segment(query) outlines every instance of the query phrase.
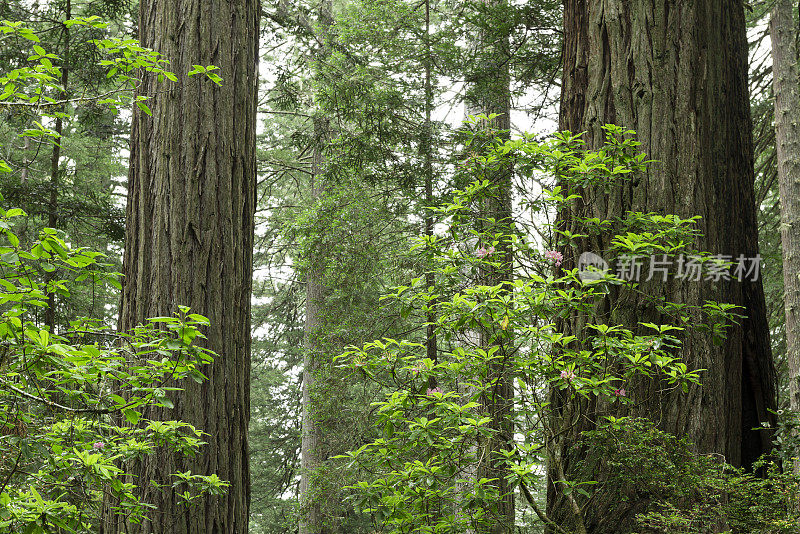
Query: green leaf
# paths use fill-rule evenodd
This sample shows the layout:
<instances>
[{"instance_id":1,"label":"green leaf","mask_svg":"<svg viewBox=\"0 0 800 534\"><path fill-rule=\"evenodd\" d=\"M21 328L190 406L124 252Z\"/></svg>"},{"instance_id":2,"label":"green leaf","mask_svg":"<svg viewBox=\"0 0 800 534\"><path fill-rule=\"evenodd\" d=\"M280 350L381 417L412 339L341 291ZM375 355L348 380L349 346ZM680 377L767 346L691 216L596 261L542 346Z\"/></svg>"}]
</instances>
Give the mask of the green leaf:
<instances>
[{"instance_id":1,"label":"green leaf","mask_svg":"<svg viewBox=\"0 0 800 534\"><path fill-rule=\"evenodd\" d=\"M10 218L20 216L25 216L26 214L23 209L17 208L11 208L6 212L6 216Z\"/></svg>"},{"instance_id":2,"label":"green leaf","mask_svg":"<svg viewBox=\"0 0 800 534\"><path fill-rule=\"evenodd\" d=\"M206 72L206 68L204 66L200 65L193 65L194 69L187 73L188 76L192 76L196 74L204 73Z\"/></svg>"},{"instance_id":3,"label":"green leaf","mask_svg":"<svg viewBox=\"0 0 800 534\"><path fill-rule=\"evenodd\" d=\"M135 425L137 424L140 418L140 413L132 408L127 408L123 410L123 413L130 424Z\"/></svg>"},{"instance_id":4,"label":"green leaf","mask_svg":"<svg viewBox=\"0 0 800 534\"><path fill-rule=\"evenodd\" d=\"M148 106L143 102L139 101L136 102L138 108L149 116L152 116L152 113Z\"/></svg>"}]
</instances>

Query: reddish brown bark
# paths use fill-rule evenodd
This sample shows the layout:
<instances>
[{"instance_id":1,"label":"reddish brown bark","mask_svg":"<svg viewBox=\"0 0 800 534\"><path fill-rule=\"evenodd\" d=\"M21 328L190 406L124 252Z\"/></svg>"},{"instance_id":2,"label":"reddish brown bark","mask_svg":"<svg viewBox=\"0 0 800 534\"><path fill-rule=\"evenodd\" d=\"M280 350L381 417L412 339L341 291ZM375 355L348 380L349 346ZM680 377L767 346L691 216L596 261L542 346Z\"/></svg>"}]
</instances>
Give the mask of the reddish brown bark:
<instances>
[{"instance_id":1,"label":"reddish brown bark","mask_svg":"<svg viewBox=\"0 0 800 534\"><path fill-rule=\"evenodd\" d=\"M564 16L564 65L560 120L560 129L586 133L587 148L596 149L603 144L602 124L614 123L636 131L642 150L657 162L616 192L585 191L588 201L561 215L564 224L579 213L606 219L632 211L704 217L698 225L704 236L694 244L698 249L733 256L755 257L759 251L753 185L753 152L747 80L747 46L742 2L717 1L688 3L669 0L566 0ZM707 300L732 303L743 307L741 324L729 330L723 345L714 344L710 335L695 335L685 342L681 355L691 368L704 368L702 387L692 387L688 393L659 394L655 383L639 383L638 398L647 399L637 413L658 420L662 429L692 439L699 451L721 453L730 464L747 466L770 447L770 434L752 429L773 419L767 410L776 406L775 378L761 281L685 282L674 280L644 287L647 293L673 302L700 305ZM613 322L635 327L639 321L666 322L648 301L629 292L613 291L610 298L619 310L610 318ZM625 528L625 506L597 502L585 512L588 532L618 532ZM566 526L573 520L567 499L561 498L552 483L549 488L549 515ZM568 474L574 463L566 441L559 446ZM609 245L604 238L584 245L601 254ZM564 261L567 268L574 266L573 252L568 250ZM704 318L694 313L691 321L697 325ZM559 478L551 468L551 481Z\"/></svg>"},{"instance_id":2,"label":"reddish brown bark","mask_svg":"<svg viewBox=\"0 0 800 534\"><path fill-rule=\"evenodd\" d=\"M217 534L245 534L248 529L249 497L248 441L250 354L250 309L256 173L255 142L259 16L260 6L255 0L142 0L140 7L139 32L142 45L153 49L167 58L179 81L169 86L146 74L140 93L150 96L151 117L135 109L132 132L122 301L120 311L120 329L125 330L153 316L172 315L180 304L210 318L206 344L218 354L213 364L202 368L208 380L200 385L186 380L183 391L173 397L174 409L155 409L143 415L156 419L176 419L188 422L207 433L206 444L196 458L181 456L163 450L127 467L142 490L143 500L157 506L147 522L137 525L107 514L101 533ZM149 483L172 484L171 473L188 470L201 475L215 473L231 484L225 496L204 498L194 507L181 506L174 489L154 490ZM224 83L219 87L204 76L186 77L193 64L217 66Z\"/></svg>"}]
</instances>

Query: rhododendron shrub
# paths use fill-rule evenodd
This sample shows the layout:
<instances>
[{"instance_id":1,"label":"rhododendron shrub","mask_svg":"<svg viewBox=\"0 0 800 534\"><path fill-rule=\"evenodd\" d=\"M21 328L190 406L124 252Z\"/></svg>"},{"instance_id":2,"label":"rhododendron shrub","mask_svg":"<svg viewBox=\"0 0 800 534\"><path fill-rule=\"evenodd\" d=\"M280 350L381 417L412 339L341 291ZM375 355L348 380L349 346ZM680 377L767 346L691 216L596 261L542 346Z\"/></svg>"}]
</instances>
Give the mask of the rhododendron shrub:
<instances>
[{"instance_id":1,"label":"rhododendron shrub","mask_svg":"<svg viewBox=\"0 0 800 534\"><path fill-rule=\"evenodd\" d=\"M386 296L387 304L410 310L432 311L439 347L437 360L428 359L421 340L382 339L352 349L337 360L381 387L386 396L374 402L374 421L377 438L346 455L351 469L364 469L354 505L371 512L382 532L476 532L497 524L497 485L477 475L490 458L499 458L529 520L555 528L536 498L544 488L544 464L558 465L549 447L572 418L592 418L635 408L641 394L631 384L646 376L674 390L700 381L702 369L690 369L676 356L682 340L690 328L706 327L722 333L732 318L730 306L709 302L706 316L714 319L714 325L692 325L677 314L671 324L642 324L637 331L605 322L599 302L616 285L636 292L638 283L617 277L611 269L582 278L578 269L564 269L562 249L573 246L577 258L579 239L606 232L619 236L612 250L594 251L610 262L630 254L685 253L708 262L709 255L690 248L696 234L695 219L640 213L612 221L586 219L570 229L550 224L559 208L581 200L569 184L620 186L647 165L631 132L608 125L606 147L593 153L582 149L580 138L564 131L540 143L528 137L506 141L497 138L456 168L471 181L466 188L452 192L452 201L434 209L443 232L420 240L419 250L434 251L434 285L427 284L424 274ZM499 166L514 166L517 195L513 221L492 221L481 215L485 200L496 193L490 178ZM493 406L498 365L513 379L514 397L509 399L514 435L494 436L505 425L491 424L496 416L484 407ZM560 477L556 490L579 505L598 491L596 481ZM493 271L507 268L507 257L492 252L509 248L513 251L513 281L487 285ZM551 403L549 392L556 390L568 399L584 399L568 406L577 413L563 413ZM563 318L578 316L585 324L579 339L565 328ZM499 437L504 447L492 450L487 447Z\"/></svg>"},{"instance_id":2,"label":"rhododendron shrub","mask_svg":"<svg viewBox=\"0 0 800 534\"><path fill-rule=\"evenodd\" d=\"M180 379L204 380L202 366L212 361L212 353L198 344L208 320L181 307L173 317L157 317L129 332L120 332L89 318L77 318L67 327L52 331L35 322L35 310L46 306L49 292L67 295L75 283L117 283L117 273L109 272L101 254L84 249L72 249L54 229L42 229L39 240L24 249L11 229L15 218L25 216L21 209L0 210L0 297L3 303L0 318L0 533L35 532L93 532L101 504L105 501L117 512L138 521L149 505L137 497L136 486L150 483L125 476L124 462L170 450L178 454L194 454L203 443L201 431L184 422L148 420L142 415L149 405L170 408ZM202 492L221 493L227 484L216 476L174 473L174 483L164 491L177 491L187 505ZM72 279L44 280L42 273L56 268Z\"/></svg>"},{"instance_id":3,"label":"rhododendron shrub","mask_svg":"<svg viewBox=\"0 0 800 534\"><path fill-rule=\"evenodd\" d=\"M13 230L26 215L20 208L7 207L0 196L0 450L0 534L82 533L96 532L101 506L136 523L154 506L141 498L139 488L175 493L181 503L190 506L202 493L224 493L227 483L214 474L173 473L171 483L160 486L126 475L124 466L153 454L195 454L203 443L203 431L178 420L149 420L146 415L151 407L171 408L182 380L204 381L202 367L213 360L213 354L201 344L208 319L178 305L173 316L153 318L130 331L120 332L90 317L73 317L71 323L51 329L36 321L52 295L68 296L77 285L108 284L120 290L119 273L111 272L101 253L70 246L68 236L54 228L39 229L38 239L25 246ZM178 80L162 57L131 39L106 39L91 41L113 91L63 100L61 59L38 45L41 39L21 22L0 21L0 43L30 43L32 50L27 64L0 74L0 103L4 109L36 109L36 127L21 132L19 137L61 142L58 133L43 124L88 105L113 111L135 105L149 115L145 96L134 93L141 73L147 71L165 82ZM63 21L66 27L101 29L106 25L94 16ZM212 81L219 82L211 67L198 66ZM11 167L0 158L0 173L11 173Z\"/></svg>"}]
</instances>

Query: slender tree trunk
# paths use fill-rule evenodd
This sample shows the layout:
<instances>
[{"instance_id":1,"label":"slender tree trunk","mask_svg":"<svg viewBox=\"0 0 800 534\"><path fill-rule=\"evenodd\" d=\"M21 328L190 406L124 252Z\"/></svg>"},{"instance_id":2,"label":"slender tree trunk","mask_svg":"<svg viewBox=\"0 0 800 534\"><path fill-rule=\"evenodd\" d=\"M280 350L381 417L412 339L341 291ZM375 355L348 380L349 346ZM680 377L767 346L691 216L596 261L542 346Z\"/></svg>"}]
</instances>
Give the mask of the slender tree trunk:
<instances>
[{"instance_id":1,"label":"slender tree trunk","mask_svg":"<svg viewBox=\"0 0 800 534\"><path fill-rule=\"evenodd\" d=\"M301 509L299 524L299 534L324 534L331 531L325 520L326 512L323 506L324 499L314 481L315 474L326 459L322 436L324 428L315 406L324 401L318 394L317 382L321 366L327 363L325 344L322 339L325 327L324 315L326 298L328 293L324 280L328 259L324 252L318 252L308 258L308 268L306 284L306 318L304 341L302 396L302 412L300 501ZM311 175L311 198L316 201L326 194L324 147L328 140L328 120L318 112L314 118L313 161ZM321 33L315 59L319 62L325 61L329 52L327 47L328 31L332 24L332 0L324 0L320 3L318 20Z\"/></svg>"},{"instance_id":2,"label":"slender tree trunk","mask_svg":"<svg viewBox=\"0 0 800 534\"><path fill-rule=\"evenodd\" d=\"M496 451L512 449L513 435L513 387L510 373L511 365L505 346L500 342L498 354L503 356L494 362L487 378L494 383L487 391L483 407L492 418L492 427L496 432L494 437L481 444L484 463L478 466L478 477L492 479L500 497L496 509L490 513L491 525L484 531L493 534L514 533L514 492L506 478L507 474ZM511 124L510 119L511 104L509 63L510 55L508 35L493 28L477 31L475 46L477 66L468 89L466 103L468 115L486 114L498 116L479 125L478 137L490 144L495 137L508 138ZM486 176L496 188L483 204L480 224L485 234L510 233L512 212L511 190L512 168L505 167L492 171ZM490 259L502 262L502 267L487 269L483 274L482 284L492 286L513 280L513 256L510 242L503 241L495 247L496 251ZM490 332L480 331L480 345L487 350L496 343ZM486 0L491 9L496 11L506 4L499 0ZM492 243L483 243L486 248Z\"/></svg>"},{"instance_id":3,"label":"slender tree trunk","mask_svg":"<svg viewBox=\"0 0 800 534\"><path fill-rule=\"evenodd\" d=\"M759 253L753 185L753 153L747 79L747 45L742 2L713 1L689 3L666 0L566 0L564 11L564 65L560 121L560 129L585 133L588 149L596 149L603 144L602 124L613 123L636 130L642 151L657 162L616 192L584 191L591 200L560 215L565 226L581 214L608 219L633 211L703 217L698 226L704 235L694 244L701 250L738 257L754 258ZM730 464L748 466L771 446L769 433L752 429L772 420L768 410L776 405L775 377L761 280L747 276L743 280L683 282L676 279L644 286L645 293L688 305L701 305L708 299L743 306L741 324L728 329L725 343L716 345L708 334L693 336L684 343L681 356L691 369L705 369L702 387L691 387L688 394L660 392L658 383L633 384L631 394L642 401L634 414L654 418L664 430L693 440L698 451L721 453ZM548 515L564 527L575 524L573 506L554 486L563 474L569 479L578 458L570 447L581 431L592 427L584 422L576 425L555 447L549 468ZM638 503L594 502L583 512L588 533L625 532ZM608 298L620 311L609 320L635 328L640 321L661 322L665 320L650 302L624 290L615 290ZM565 250L564 269L574 268L577 255L588 249L601 255L608 247L607 237L584 245L585 250ZM695 312L690 322L700 323L704 318ZM560 403L560 408L567 414L571 407Z\"/></svg>"},{"instance_id":4,"label":"slender tree trunk","mask_svg":"<svg viewBox=\"0 0 800 534\"><path fill-rule=\"evenodd\" d=\"M101 529L102 534L244 534L248 532L249 488L248 440L250 356L250 317L256 173L256 120L258 44L260 5L254 0L141 0L139 18L140 43L164 55L179 78L175 84L160 83L145 72L140 94L148 95L152 118L135 109L132 130L123 287L119 321L122 332L150 317L172 315L182 304L210 319L206 344L218 354L213 363L201 369L208 379L200 385L189 380L179 384L186 389L173 397L174 409L157 408L144 413L145 418L183 420L206 432L205 444L195 458L162 451L126 466L140 489L145 502L155 504L155 510L143 524L134 524L106 512ZM202 498L195 506L182 505L172 485L173 473L189 470L198 474L216 474L231 484L224 496ZM221 87L202 76L186 77L193 64L216 65L223 82ZM164 489L153 489L151 482L167 485Z\"/></svg>"},{"instance_id":5,"label":"slender tree trunk","mask_svg":"<svg viewBox=\"0 0 800 534\"><path fill-rule=\"evenodd\" d=\"M27 183L30 163L31 163L28 158L29 152L31 145L30 141L31 137L24 137L22 150L24 155L22 168L20 178L21 183L24 185Z\"/></svg>"},{"instance_id":6,"label":"slender tree trunk","mask_svg":"<svg viewBox=\"0 0 800 534\"><path fill-rule=\"evenodd\" d=\"M783 262L784 288L785 329L789 375L790 408L794 411L800 411L800 277L800 177L800 77L798 73L796 40L797 34L793 14L793 2L788 0L776 0L771 15L770 27L772 46L777 162L781 212L781 235Z\"/></svg>"},{"instance_id":7,"label":"slender tree trunk","mask_svg":"<svg viewBox=\"0 0 800 534\"><path fill-rule=\"evenodd\" d=\"M48 220L47 224L49 228L56 228L58 224L58 191L59 187L61 144L63 140L60 137L63 131L63 118L59 115L55 121L54 130L58 137L53 144L51 155L51 166L48 205L47 211L48 215ZM60 99L66 99L69 73L68 61L70 44L70 30L65 24L62 29L64 41L64 48L62 54ZM55 292L48 293L48 301L45 313L45 324L51 332L55 332L56 303ZM71 0L66 0L64 15L65 21L71 19ZM52 282L55 278L55 272L48 272L45 276L45 282ZM23 181L27 174L27 164L24 171ZM29 138L26 138L26 149L28 143Z\"/></svg>"},{"instance_id":8,"label":"slender tree trunk","mask_svg":"<svg viewBox=\"0 0 800 534\"><path fill-rule=\"evenodd\" d=\"M319 338L324 328L324 319L325 299L328 291L324 283L324 274L326 267L326 258L318 256L309 259L309 266L306 284L306 316L303 364L302 399L303 405L301 447L301 467L300 492L301 512L299 526L299 534L320 534L328 530L325 525L322 503L322 496L315 494L314 473L326 458L322 449L322 425L315 413L314 404L319 401L315 389L319 368L324 362L324 344ZM311 195L314 200L321 198L325 193L326 187L322 170L324 165L323 144L327 136L327 121L319 116L314 118L314 155L311 179Z\"/></svg>"},{"instance_id":9,"label":"slender tree trunk","mask_svg":"<svg viewBox=\"0 0 800 534\"><path fill-rule=\"evenodd\" d=\"M430 239L434 234L433 213L427 208L434 205L433 188L434 177L433 160L433 131L432 114L433 106L432 63L430 35L430 0L425 0L425 17L424 40L425 53L424 68L424 106L425 120L423 128L423 139L420 144L423 155L425 208L424 219L424 234ZM429 303L430 310L427 315L426 357L436 363L438 359L436 327L436 316L435 311L436 301ZM435 285L435 276L431 265L427 265L426 282L429 288ZM435 378L431 376L428 387L432 388L436 386Z\"/></svg>"}]
</instances>

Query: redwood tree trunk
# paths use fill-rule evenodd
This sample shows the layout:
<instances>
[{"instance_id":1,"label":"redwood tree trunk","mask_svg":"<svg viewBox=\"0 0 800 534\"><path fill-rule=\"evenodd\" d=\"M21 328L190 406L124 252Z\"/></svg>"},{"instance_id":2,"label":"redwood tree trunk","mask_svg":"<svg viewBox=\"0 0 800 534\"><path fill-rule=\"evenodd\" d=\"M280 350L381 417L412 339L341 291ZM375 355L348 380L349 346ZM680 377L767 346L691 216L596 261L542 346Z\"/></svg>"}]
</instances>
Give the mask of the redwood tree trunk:
<instances>
[{"instance_id":1,"label":"redwood tree trunk","mask_svg":"<svg viewBox=\"0 0 800 534\"><path fill-rule=\"evenodd\" d=\"M592 201L561 215L563 221L581 213L607 220L631 210L703 217L698 226L704 235L695 244L698 249L718 254L753 257L759 253L753 185L753 153L747 79L747 45L742 2L714 0L703 2L620 0L564 0L564 65L560 119L560 129L585 133L588 149L598 149L604 141L601 126L609 122L635 130L642 148L655 163L616 192L590 191ZM644 291L672 302L700 305L708 299L743 306L741 324L730 329L723 345L714 345L710 335L696 335L685 341L681 355L691 369L703 368L702 387L691 387L688 393L660 394L655 383L641 383L633 394L643 400L637 413L659 421L662 429L694 441L699 451L721 453L730 464L747 466L770 447L770 434L751 430L772 419L767 410L776 406L775 380L761 278L716 282L682 282L672 277L669 281L649 284ZM621 532L633 509L626 504L594 502L585 513L587 532ZM623 310L610 320L635 328L640 321L665 322L651 304L627 291L612 291L610 299ZM560 498L551 481L559 478L551 468L548 501L549 516L565 526L574 522L568 499ZM578 458L568 449L570 440L562 440L555 453L563 458L567 477ZM608 246L607 238L588 245L602 256ZM564 268L573 267L576 259L572 250L566 250ZM696 313L692 322L703 320Z\"/></svg>"},{"instance_id":2,"label":"redwood tree trunk","mask_svg":"<svg viewBox=\"0 0 800 534\"><path fill-rule=\"evenodd\" d=\"M781 234L784 282L785 329L789 374L790 408L794 411L800 410L800 281L797 276L800 271L800 123L800 77L798 73L796 39L796 29L793 16L793 1L777 0L772 12L770 26L772 46L777 162L781 212Z\"/></svg>"},{"instance_id":3,"label":"redwood tree trunk","mask_svg":"<svg viewBox=\"0 0 800 534\"><path fill-rule=\"evenodd\" d=\"M190 423L208 434L200 453L194 459L161 451L127 467L144 493L144 499L158 508L141 526L106 515L101 533L213 534L245 534L248 530L249 496L248 442L250 355L250 311L256 175L255 153L258 41L260 7L256 0L141 0L139 28L141 44L163 54L178 77L176 84L158 83L154 77L146 74L140 93L150 96L151 117L135 109L132 132L123 290L119 326L124 331L153 316L172 315L180 304L208 317L207 345L217 353L214 363L201 369L209 379L201 384L189 380L180 384L186 389L173 397L174 409L155 409L143 415L156 419L177 419ZM225 496L206 498L193 507L180 506L174 490L152 490L150 481L171 485L171 473L189 470L200 475L215 473L231 483ZM186 77L193 64L216 65L223 80L221 87L203 76Z\"/></svg>"}]
</instances>

